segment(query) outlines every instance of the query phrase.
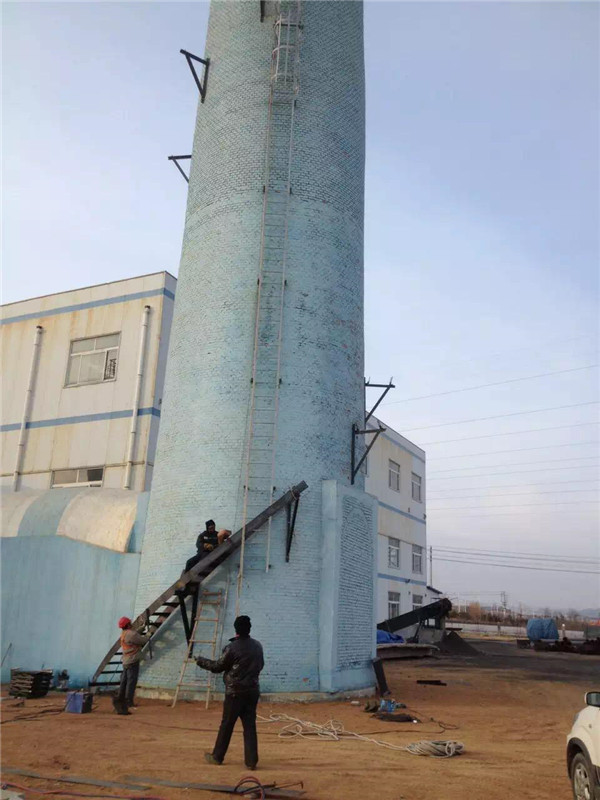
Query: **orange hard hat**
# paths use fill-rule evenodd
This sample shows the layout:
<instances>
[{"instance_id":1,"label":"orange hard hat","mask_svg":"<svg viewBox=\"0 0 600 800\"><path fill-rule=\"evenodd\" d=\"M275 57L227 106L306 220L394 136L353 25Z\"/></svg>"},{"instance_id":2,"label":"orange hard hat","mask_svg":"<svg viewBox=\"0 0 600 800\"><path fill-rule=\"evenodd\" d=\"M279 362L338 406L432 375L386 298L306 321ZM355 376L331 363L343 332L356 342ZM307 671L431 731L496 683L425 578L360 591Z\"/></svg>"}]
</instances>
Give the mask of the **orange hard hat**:
<instances>
[{"instance_id":1,"label":"orange hard hat","mask_svg":"<svg viewBox=\"0 0 600 800\"><path fill-rule=\"evenodd\" d=\"M124 629L128 627L131 623L131 619L127 617L124 616L119 619L118 624L119 628Z\"/></svg>"}]
</instances>

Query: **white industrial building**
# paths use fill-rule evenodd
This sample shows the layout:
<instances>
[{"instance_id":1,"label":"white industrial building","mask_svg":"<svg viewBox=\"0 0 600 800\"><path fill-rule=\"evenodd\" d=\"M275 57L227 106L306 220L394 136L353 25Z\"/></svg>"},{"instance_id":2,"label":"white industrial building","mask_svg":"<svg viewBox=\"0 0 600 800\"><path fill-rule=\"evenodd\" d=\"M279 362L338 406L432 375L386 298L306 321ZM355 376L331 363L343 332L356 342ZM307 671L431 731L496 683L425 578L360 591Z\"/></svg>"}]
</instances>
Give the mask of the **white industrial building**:
<instances>
[{"instance_id":1,"label":"white industrial building","mask_svg":"<svg viewBox=\"0 0 600 800\"><path fill-rule=\"evenodd\" d=\"M100 487L147 491L151 482L176 281L168 272L162 272L8 304L1 307L2 418L1 483L4 489L45 490L56 487Z\"/></svg>"},{"instance_id":2,"label":"white industrial building","mask_svg":"<svg viewBox=\"0 0 600 800\"><path fill-rule=\"evenodd\" d=\"M386 430L379 435L367 458L365 490L378 498L377 597L377 623L405 613L435 600L441 593L428 585L428 574L426 532L426 471L425 452L380 420L372 417L369 424L372 429L382 427Z\"/></svg>"},{"instance_id":3,"label":"white industrial building","mask_svg":"<svg viewBox=\"0 0 600 800\"><path fill-rule=\"evenodd\" d=\"M176 284L176 279L167 272L162 272L3 305L0 310L3 376L1 418L1 483L4 497L2 536L16 536L25 508L44 490L56 488L130 490L137 493L147 492L151 485ZM428 586L427 570L425 452L373 416L368 426L387 428L377 439L364 464L365 490L378 499L377 623L434 600L440 593ZM126 550L129 532L124 529L135 520L136 502L125 502L123 492L111 492L111 505L129 509L119 524L110 523L116 530L86 534L82 529L83 521L79 519L74 536L102 545L102 535L107 537L105 546ZM14 491L31 496L27 502L19 503ZM85 515L91 514L89 490Z\"/></svg>"}]
</instances>

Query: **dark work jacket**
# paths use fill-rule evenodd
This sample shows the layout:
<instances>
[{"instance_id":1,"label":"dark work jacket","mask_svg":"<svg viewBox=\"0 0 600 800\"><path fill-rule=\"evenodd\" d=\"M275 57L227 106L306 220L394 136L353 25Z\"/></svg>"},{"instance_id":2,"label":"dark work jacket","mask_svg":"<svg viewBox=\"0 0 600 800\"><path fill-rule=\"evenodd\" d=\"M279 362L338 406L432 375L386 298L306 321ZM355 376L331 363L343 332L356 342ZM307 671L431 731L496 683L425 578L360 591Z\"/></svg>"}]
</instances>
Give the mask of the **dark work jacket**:
<instances>
[{"instance_id":1,"label":"dark work jacket","mask_svg":"<svg viewBox=\"0 0 600 800\"><path fill-rule=\"evenodd\" d=\"M205 531L199 535L197 539L196 545L198 553L202 555L206 555L207 553L212 551L205 550L204 544L212 545L213 549L218 546L218 532L211 532Z\"/></svg>"},{"instance_id":2,"label":"dark work jacket","mask_svg":"<svg viewBox=\"0 0 600 800\"><path fill-rule=\"evenodd\" d=\"M264 662L262 644L248 635L232 638L217 661L200 657L196 659L196 663L202 668L215 673L224 673L225 693L229 695L245 694L259 691L259 674L264 666Z\"/></svg>"}]
</instances>

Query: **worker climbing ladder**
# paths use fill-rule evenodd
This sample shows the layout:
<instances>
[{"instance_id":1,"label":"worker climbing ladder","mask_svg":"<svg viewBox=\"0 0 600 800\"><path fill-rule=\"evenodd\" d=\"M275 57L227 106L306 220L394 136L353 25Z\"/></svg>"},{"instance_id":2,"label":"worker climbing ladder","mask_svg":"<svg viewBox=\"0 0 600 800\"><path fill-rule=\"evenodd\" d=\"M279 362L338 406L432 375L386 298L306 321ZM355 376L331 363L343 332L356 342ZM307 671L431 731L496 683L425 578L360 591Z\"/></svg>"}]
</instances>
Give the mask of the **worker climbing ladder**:
<instances>
[{"instance_id":1,"label":"worker climbing ladder","mask_svg":"<svg viewBox=\"0 0 600 800\"><path fill-rule=\"evenodd\" d=\"M200 646L200 654L214 660L219 652L219 646L223 631L223 612L227 602L227 589L213 592L207 591L200 591L192 632L183 661L172 704L174 708L180 693L205 693L205 702L207 709L214 686L214 674L204 671L199 677L197 673L196 658L199 654L194 652L196 645ZM190 677L190 667L194 671L194 675Z\"/></svg>"},{"instance_id":2,"label":"worker climbing ladder","mask_svg":"<svg viewBox=\"0 0 600 800\"><path fill-rule=\"evenodd\" d=\"M246 440L245 464L243 470L242 539L237 591L237 607L245 567L258 567L264 554L264 569L269 570L271 523L269 519L263 536L255 537L250 553L246 553L246 522L256 509L273 502L275 490L275 467L281 369L283 322L287 266L289 219L292 190L292 167L294 144L294 130L300 71L300 51L302 39L302 0L280 0L277 7L271 63L264 171L263 200L250 396Z\"/></svg>"}]
</instances>

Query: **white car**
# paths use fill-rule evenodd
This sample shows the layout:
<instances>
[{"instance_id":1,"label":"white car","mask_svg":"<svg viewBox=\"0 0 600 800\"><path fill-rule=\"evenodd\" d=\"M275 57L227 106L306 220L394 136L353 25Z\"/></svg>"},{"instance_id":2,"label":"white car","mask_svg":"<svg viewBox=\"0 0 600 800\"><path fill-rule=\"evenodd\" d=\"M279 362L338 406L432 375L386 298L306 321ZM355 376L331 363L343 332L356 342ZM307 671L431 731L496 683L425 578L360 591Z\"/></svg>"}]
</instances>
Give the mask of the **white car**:
<instances>
[{"instance_id":1,"label":"white car","mask_svg":"<svg viewBox=\"0 0 600 800\"><path fill-rule=\"evenodd\" d=\"M600 691L592 691L585 694L586 707L576 715L572 728L567 738L567 766L575 800L600 800Z\"/></svg>"}]
</instances>

